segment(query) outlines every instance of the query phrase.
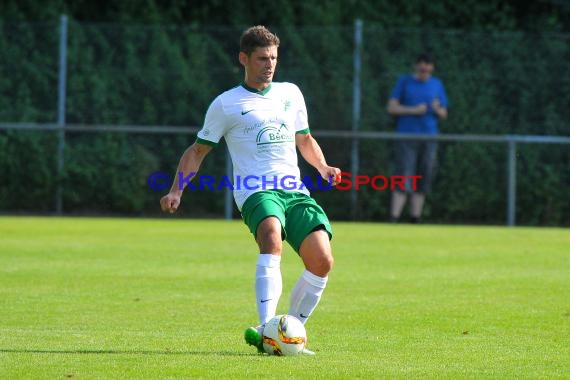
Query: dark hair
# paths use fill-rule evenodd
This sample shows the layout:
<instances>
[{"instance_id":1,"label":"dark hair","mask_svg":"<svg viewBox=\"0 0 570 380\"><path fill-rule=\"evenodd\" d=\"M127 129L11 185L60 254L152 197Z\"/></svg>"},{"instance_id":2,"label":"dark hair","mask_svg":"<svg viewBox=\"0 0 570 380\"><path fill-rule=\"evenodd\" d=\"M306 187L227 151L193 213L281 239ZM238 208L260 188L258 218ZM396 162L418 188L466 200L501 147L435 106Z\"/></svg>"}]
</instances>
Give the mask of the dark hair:
<instances>
[{"instance_id":1,"label":"dark hair","mask_svg":"<svg viewBox=\"0 0 570 380\"><path fill-rule=\"evenodd\" d=\"M243 52L249 55L257 48L260 47L279 46L280 41L278 37L267 29L266 27L258 25L251 27L244 31L241 37L240 42L240 52Z\"/></svg>"},{"instance_id":2,"label":"dark hair","mask_svg":"<svg viewBox=\"0 0 570 380\"><path fill-rule=\"evenodd\" d=\"M424 63L433 64L435 63L433 55L427 52L420 53L417 57L415 62L418 63Z\"/></svg>"}]
</instances>

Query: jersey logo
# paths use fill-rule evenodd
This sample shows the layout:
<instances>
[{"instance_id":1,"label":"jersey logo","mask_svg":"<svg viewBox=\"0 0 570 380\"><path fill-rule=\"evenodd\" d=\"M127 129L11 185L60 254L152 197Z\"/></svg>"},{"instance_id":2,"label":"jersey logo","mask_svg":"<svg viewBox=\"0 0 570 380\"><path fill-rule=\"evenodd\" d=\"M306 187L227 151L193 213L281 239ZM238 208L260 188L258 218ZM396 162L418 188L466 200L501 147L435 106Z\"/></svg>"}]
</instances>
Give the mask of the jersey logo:
<instances>
[{"instance_id":1,"label":"jersey logo","mask_svg":"<svg viewBox=\"0 0 570 380\"><path fill-rule=\"evenodd\" d=\"M245 115L250 112L251 112L255 109L251 109L246 111L242 110L241 113L241 115Z\"/></svg>"},{"instance_id":2,"label":"jersey logo","mask_svg":"<svg viewBox=\"0 0 570 380\"><path fill-rule=\"evenodd\" d=\"M294 134L292 134L286 124L282 123L279 127L273 125L266 127L262 128L258 133L256 137L256 141L257 145L276 144L288 143L294 141Z\"/></svg>"}]
</instances>

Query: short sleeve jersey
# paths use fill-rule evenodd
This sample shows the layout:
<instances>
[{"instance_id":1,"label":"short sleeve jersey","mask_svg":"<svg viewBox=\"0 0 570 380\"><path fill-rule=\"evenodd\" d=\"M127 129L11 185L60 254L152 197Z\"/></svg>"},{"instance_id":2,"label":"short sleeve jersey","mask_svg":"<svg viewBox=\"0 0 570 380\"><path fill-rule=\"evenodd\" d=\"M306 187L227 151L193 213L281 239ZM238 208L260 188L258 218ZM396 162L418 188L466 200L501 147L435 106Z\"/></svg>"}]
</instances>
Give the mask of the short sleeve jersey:
<instances>
[{"instance_id":1,"label":"short sleeve jersey","mask_svg":"<svg viewBox=\"0 0 570 380\"><path fill-rule=\"evenodd\" d=\"M242 84L223 93L214 99L207 111L203 127L198 133L197 142L214 146L224 137L233 163L234 191L234 198L239 209L241 209L246 199L253 193L264 190L277 189L291 190L290 181L301 184L296 148L295 137L297 133L309 133L307 111L302 93L296 85L283 82L273 82L264 90L258 91ZM296 186L294 190L309 195L308 190L303 186Z\"/></svg>"},{"instance_id":2,"label":"short sleeve jersey","mask_svg":"<svg viewBox=\"0 0 570 380\"><path fill-rule=\"evenodd\" d=\"M434 134L438 133L438 118L431 105L434 99L438 99L442 107L448 107L448 102L445 90L442 81L435 77L430 77L427 81L423 82L417 79L412 75L408 74L400 77L392 91L390 98L398 100L403 106L416 106L423 103L427 105L428 109L427 113L421 116L411 115L398 116L397 121L397 131L403 133L417 133Z\"/></svg>"}]
</instances>

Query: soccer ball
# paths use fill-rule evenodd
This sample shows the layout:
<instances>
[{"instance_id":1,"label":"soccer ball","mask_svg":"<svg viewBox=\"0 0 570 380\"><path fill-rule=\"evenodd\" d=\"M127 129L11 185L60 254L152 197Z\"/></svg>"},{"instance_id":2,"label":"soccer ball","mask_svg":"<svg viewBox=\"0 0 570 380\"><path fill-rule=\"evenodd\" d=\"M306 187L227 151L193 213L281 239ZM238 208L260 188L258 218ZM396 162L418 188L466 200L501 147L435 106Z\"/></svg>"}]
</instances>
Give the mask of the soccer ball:
<instances>
[{"instance_id":1,"label":"soccer ball","mask_svg":"<svg viewBox=\"0 0 570 380\"><path fill-rule=\"evenodd\" d=\"M307 340L306 330L302 322L294 316L288 315L277 315L267 322L264 328L263 335L263 345L265 352L271 355L284 356L292 356L300 354L305 347Z\"/></svg>"}]
</instances>

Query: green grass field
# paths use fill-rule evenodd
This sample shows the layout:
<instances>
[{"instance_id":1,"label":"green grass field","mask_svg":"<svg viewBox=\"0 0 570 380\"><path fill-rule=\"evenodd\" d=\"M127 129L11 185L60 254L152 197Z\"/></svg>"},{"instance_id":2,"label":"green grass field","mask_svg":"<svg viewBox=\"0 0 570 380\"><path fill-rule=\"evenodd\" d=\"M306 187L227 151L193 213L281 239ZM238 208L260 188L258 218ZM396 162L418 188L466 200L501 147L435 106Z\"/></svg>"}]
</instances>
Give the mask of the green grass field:
<instances>
[{"instance_id":1,"label":"green grass field","mask_svg":"<svg viewBox=\"0 0 570 380\"><path fill-rule=\"evenodd\" d=\"M310 346L318 355L284 358L259 355L242 341L243 328L257 323L252 282L257 255L255 244L241 221L56 218L24 218L2 217L0 223L0 379L201 378L474 378L570 378L570 231L566 229L390 225L382 224L334 223L335 235L333 242L336 264L323 300L307 325ZM303 267L293 251L288 246L283 259L284 292L278 312L287 312L289 293Z\"/></svg>"}]
</instances>

